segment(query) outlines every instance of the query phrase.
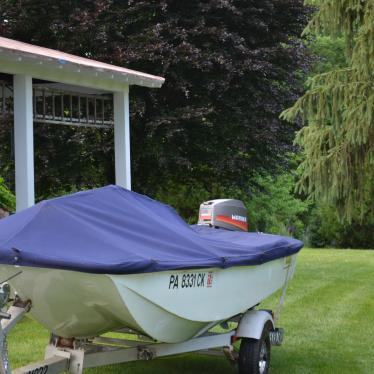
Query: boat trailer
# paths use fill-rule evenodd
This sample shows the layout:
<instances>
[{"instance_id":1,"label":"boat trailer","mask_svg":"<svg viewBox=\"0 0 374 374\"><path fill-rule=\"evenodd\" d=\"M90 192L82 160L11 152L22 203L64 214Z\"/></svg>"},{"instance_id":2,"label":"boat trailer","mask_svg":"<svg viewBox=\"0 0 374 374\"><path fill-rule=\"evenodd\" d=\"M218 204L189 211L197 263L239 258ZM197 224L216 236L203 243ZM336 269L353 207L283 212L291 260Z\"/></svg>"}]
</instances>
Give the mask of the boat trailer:
<instances>
[{"instance_id":1,"label":"boat trailer","mask_svg":"<svg viewBox=\"0 0 374 374\"><path fill-rule=\"evenodd\" d=\"M223 328L228 329L231 322L245 321L236 328L222 333L206 332L198 337L179 343L158 343L149 338L129 329L117 331L125 334L126 339L118 339L106 337L98 337L90 339L66 339L58 337L52 334L49 343L46 348L44 360L16 369L12 371L9 361L6 338L11 329L29 312L32 306L31 301L22 301L16 296L12 306L5 312L0 312L0 351L1 355L0 366L0 374L55 374L65 372L73 374L83 374L83 369L140 360L150 360L160 357L192 352L218 356L225 356L233 365L237 362L239 354L234 350L233 343L244 335L258 336L258 331L262 332L263 326L267 321L273 323L273 319L268 311L250 309L245 315L237 316L230 320L222 323ZM274 329L270 335L271 345L281 345L283 338L283 329ZM7 299L1 297L4 293L9 293L9 284L2 284L0 288L0 302Z\"/></svg>"}]
</instances>

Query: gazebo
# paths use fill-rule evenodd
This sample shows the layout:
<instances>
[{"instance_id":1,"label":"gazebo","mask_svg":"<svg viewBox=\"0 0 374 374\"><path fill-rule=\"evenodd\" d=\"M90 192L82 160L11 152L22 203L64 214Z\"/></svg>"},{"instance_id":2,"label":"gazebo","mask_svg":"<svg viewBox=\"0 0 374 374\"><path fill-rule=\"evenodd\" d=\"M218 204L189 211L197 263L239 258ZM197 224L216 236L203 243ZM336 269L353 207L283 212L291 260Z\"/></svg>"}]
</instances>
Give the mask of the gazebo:
<instances>
[{"instance_id":1,"label":"gazebo","mask_svg":"<svg viewBox=\"0 0 374 374\"><path fill-rule=\"evenodd\" d=\"M0 37L0 73L9 79L12 90L0 79L0 113L6 110L5 104L7 95L13 97L16 202L17 212L31 206L35 203L34 182L34 159L33 128L34 122L48 123L60 125L99 127L114 127L115 167L116 184L131 190L130 145L129 97L129 85L136 85L159 89L164 82L164 78L72 55L55 50L40 47L5 38Z\"/></svg>"}]
</instances>

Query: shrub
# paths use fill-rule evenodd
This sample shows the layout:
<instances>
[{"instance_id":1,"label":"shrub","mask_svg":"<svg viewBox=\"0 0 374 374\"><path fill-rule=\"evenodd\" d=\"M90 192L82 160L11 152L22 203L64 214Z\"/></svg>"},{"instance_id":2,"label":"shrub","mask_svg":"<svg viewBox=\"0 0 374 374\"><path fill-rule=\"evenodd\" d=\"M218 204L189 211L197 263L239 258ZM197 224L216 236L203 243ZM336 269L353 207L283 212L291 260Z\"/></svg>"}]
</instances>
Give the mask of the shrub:
<instances>
[{"instance_id":1,"label":"shrub","mask_svg":"<svg viewBox=\"0 0 374 374\"><path fill-rule=\"evenodd\" d=\"M233 187L229 188L218 185L213 185L209 188L199 183L190 181L183 184L170 181L159 189L155 194L155 198L168 204L174 207L183 218L190 223L196 223L198 218L198 213L199 205L203 202L210 199L227 198L232 198L242 200L248 209L249 227L250 231L259 231L287 235L292 235L301 238L304 232L304 226L303 219L309 207L309 202L297 198L293 193L294 183L294 179L292 175L284 174L277 177L273 177L268 175L257 175L251 179L251 187L246 191Z\"/></svg>"},{"instance_id":2,"label":"shrub","mask_svg":"<svg viewBox=\"0 0 374 374\"><path fill-rule=\"evenodd\" d=\"M189 224L197 223L198 219L198 212L200 204L205 201L212 199L227 198L233 198L243 200L244 202L249 199L245 194L238 189L225 187L215 184L211 185L210 188L196 181L190 181L183 184L176 182L169 181L169 182L159 188L155 194L154 198L172 206Z\"/></svg>"},{"instance_id":3,"label":"shrub","mask_svg":"<svg viewBox=\"0 0 374 374\"><path fill-rule=\"evenodd\" d=\"M374 248L374 222L367 220L363 222L354 221L350 223L340 221L335 207L320 203L312 209L307 231L307 241L310 246L317 247L357 248Z\"/></svg>"},{"instance_id":4,"label":"shrub","mask_svg":"<svg viewBox=\"0 0 374 374\"><path fill-rule=\"evenodd\" d=\"M259 231L287 235L291 235L302 239L304 232L304 216L307 212L310 204L309 201L304 201L294 195L294 177L289 174L283 174L276 177L267 175L263 176L259 175L255 178L256 185L252 189L252 196L248 203L248 211L250 227L250 231Z\"/></svg>"},{"instance_id":5,"label":"shrub","mask_svg":"<svg viewBox=\"0 0 374 374\"><path fill-rule=\"evenodd\" d=\"M4 180L0 176L0 208L2 209L10 212L15 210L15 197L13 193L6 187Z\"/></svg>"}]
</instances>

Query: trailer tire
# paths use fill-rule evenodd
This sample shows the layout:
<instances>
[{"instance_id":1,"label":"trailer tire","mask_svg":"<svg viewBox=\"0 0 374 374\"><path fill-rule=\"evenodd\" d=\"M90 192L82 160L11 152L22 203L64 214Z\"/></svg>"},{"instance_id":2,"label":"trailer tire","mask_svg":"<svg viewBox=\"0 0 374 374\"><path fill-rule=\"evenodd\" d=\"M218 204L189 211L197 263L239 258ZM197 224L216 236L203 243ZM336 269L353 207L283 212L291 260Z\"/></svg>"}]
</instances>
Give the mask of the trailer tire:
<instances>
[{"instance_id":1,"label":"trailer tire","mask_svg":"<svg viewBox=\"0 0 374 374\"><path fill-rule=\"evenodd\" d=\"M242 338L240 347L238 364L238 368L239 374L269 374L270 358L270 353L271 349L270 338L269 334L272 329L271 323L267 322L264 327L260 339Z\"/></svg>"}]
</instances>

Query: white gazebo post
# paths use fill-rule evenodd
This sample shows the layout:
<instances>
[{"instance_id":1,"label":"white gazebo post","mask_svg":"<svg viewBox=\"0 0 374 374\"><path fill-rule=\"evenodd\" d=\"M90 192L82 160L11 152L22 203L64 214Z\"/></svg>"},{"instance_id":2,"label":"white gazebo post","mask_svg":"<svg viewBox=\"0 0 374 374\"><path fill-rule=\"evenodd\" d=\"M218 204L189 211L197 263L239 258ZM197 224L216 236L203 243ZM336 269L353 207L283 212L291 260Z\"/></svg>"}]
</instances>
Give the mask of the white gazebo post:
<instances>
[{"instance_id":1,"label":"white gazebo post","mask_svg":"<svg viewBox=\"0 0 374 374\"><path fill-rule=\"evenodd\" d=\"M131 190L131 170L130 147L130 131L129 108L129 90L127 86L126 91L116 92L114 94L114 134L115 156L115 168L116 184Z\"/></svg>"},{"instance_id":2,"label":"white gazebo post","mask_svg":"<svg viewBox=\"0 0 374 374\"><path fill-rule=\"evenodd\" d=\"M35 201L34 192L34 156L33 133L33 106L32 83L32 77L27 75L15 74L14 79L14 131L15 153L15 174L16 196L16 208L17 212L29 207L33 205Z\"/></svg>"}]
</instances>

